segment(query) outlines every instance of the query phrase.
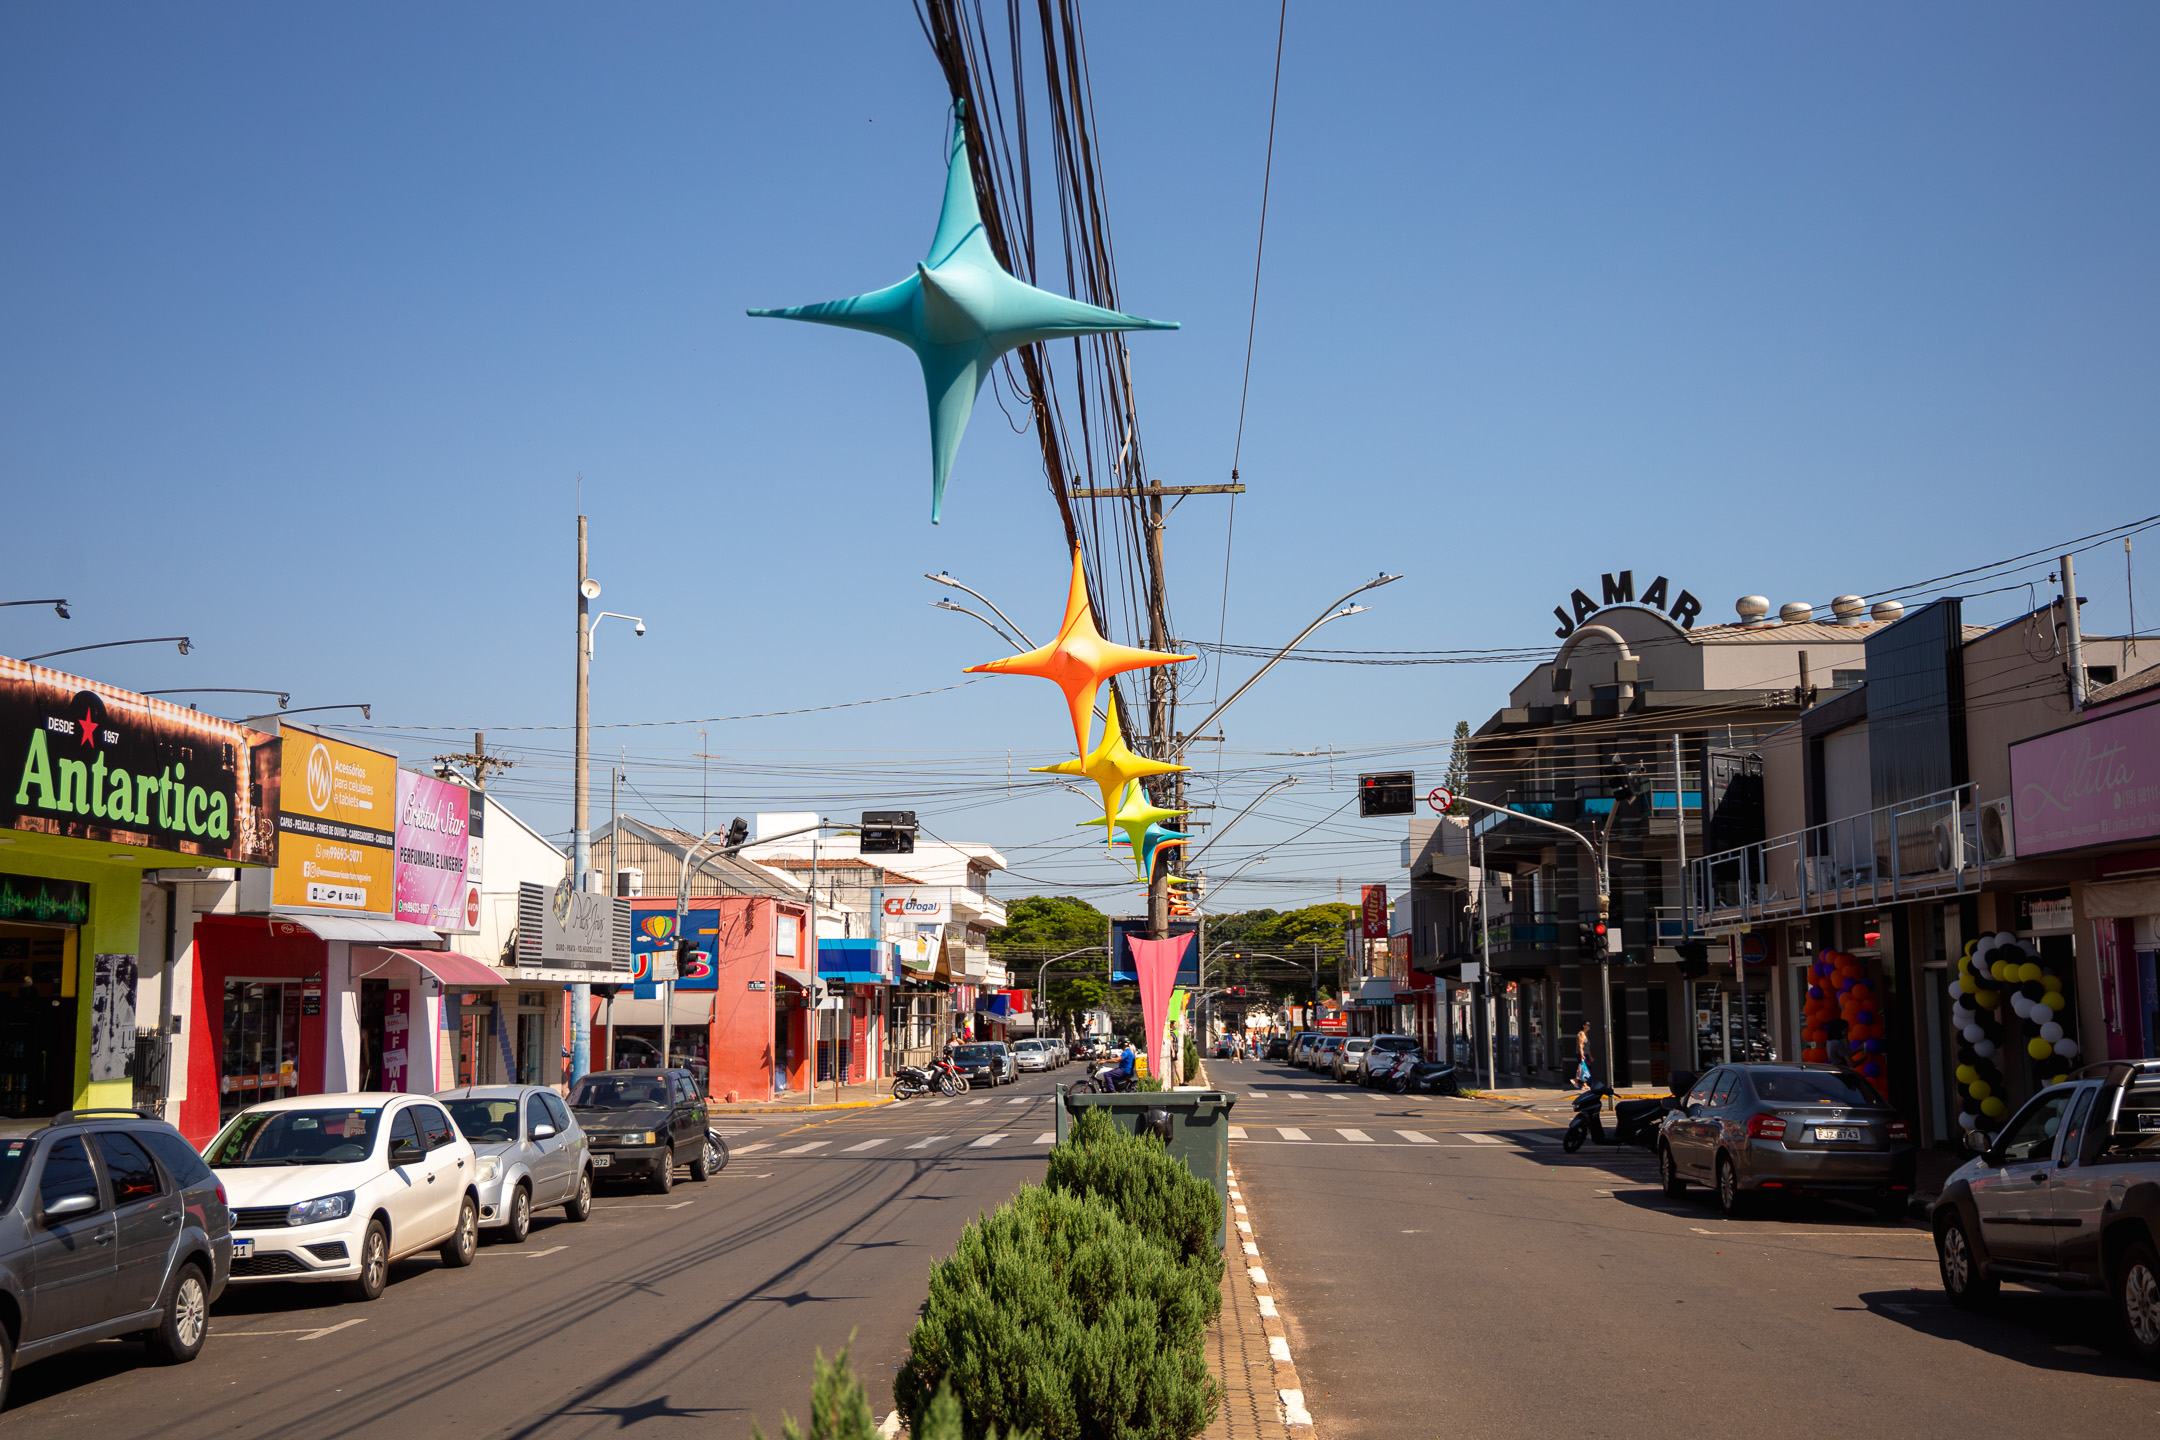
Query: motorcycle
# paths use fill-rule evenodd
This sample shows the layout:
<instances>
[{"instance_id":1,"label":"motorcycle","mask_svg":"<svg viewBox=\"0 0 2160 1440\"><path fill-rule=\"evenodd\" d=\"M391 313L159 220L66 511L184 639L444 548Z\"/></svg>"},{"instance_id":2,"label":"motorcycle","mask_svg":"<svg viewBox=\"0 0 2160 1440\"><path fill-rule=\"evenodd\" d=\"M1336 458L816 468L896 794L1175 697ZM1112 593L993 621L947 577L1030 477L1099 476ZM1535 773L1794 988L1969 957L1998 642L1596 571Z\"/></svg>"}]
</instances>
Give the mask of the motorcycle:
<instances>
[{"instance_id":1,"label":"motorcycle","mask_svg":"<svg viewBox=\"0 0 2160 1440\"><path fill-rule=\"evenodd\" d=\"M1460 1095L1460 1083L1455 1065L1450 1061L1412 1059L1396 1068L1392 1086L1397 1094Z\"/></svg>"},{"instance_id":2,"label":"motorcycle","mask_svg":"<svg viewBox=\"0 0 2160 1440\"><path fill-rule=\"evenodd\" d=\"M940 1057L925 1067L902 1065L896 1073L892 1091L895 1099L907 1099L936 1090L950 1097L966 1093L970 1087L967 1078L961 1074L950 1057Z\"/></svg>"},{"instance_id":3,"label":"motorcycle","mask_svg":"<svg viewBox=\"0 0 2160 1440\"><path fill-rule=\"evenodd\" d=\"M1637 1146L1654 1154L1665 1116L1683 1105L1684 1097L1696 1078L1692 1073L1680 1072L1673 1075L1670 1095L1656 1099L1620 1100L1609 1084L1593 1085L1574 1100L1575 1115L1562 1141L1565 1152L1573 1155L1587 1143L1612 1146ZM1602 1104L1607 1097L1614 1099L1615 1125L1611 1132L1606 1131Z\"/></svg>"},{"instance_id":4,"label":"motorcycle","mask_svg":"<svg viewBox=\"0 0 2160 1440\"><path fill-rule=\"evenodd\" d=\"M707 1157L708 1173L716 1173L725 1168L730 1158L730 1152L725 1139L716 1129L708 1128L707 1134L708 1146Z\"/></svg>"},{"instance_id":5,"label":"motorcycle","mask_svg":"<svg viewBox=\"0 0 2160 1440\"><path fill-rule=\"evenodd\" d=\"M1396 1087L1398 1078L1405 1076L1418 1057L1415 1051L1388 1051L1376 1060L1368 1059L1364 1084L1369 1088L1405 1093Z\"/></svg>"},{"instance_id":6,"label":"motorcycle","mask_svg":"<svg viewBox=\"0 0 2160 1440\"><path fill-rule=\"evenodd\" d=\"M1072 1087L1072 1093L1130 1093L1137 1089L1136 1077L1123 1071L1113 1062L1095 1067L1088 1078Z\"/></svg>"}]
</instances>

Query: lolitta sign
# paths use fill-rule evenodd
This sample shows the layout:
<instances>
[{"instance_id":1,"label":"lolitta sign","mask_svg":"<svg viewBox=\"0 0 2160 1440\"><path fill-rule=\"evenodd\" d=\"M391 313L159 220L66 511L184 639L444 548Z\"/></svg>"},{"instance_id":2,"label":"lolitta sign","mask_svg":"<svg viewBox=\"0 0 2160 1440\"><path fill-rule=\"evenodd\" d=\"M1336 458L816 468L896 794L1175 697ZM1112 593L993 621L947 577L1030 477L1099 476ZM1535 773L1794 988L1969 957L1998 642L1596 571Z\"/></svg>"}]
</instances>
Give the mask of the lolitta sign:
<instances>
[{"instance_id":1,"label":"lolitta sign","mask_svg":"<svg viewBox=\"0 0 2160 1440\"><path fill-rule=\"evenodd\" d=\"M2100 716L2055 732L2014 743L2009 749L2015 853L2022 857L2160 836L2160 700L2136 708Z\"/></svg>"},{"instance_id":2,"label":"lolitta sign","mask_svg":"<svg viewBox=\"0 0 2160 1440\"><path fill-rule=\"evenodd\" d=\"M278 740L267 734L155 699L0 656L0 828L194 856L226 863L269 865L277 860Z\"/></svg>"}]
</instances>

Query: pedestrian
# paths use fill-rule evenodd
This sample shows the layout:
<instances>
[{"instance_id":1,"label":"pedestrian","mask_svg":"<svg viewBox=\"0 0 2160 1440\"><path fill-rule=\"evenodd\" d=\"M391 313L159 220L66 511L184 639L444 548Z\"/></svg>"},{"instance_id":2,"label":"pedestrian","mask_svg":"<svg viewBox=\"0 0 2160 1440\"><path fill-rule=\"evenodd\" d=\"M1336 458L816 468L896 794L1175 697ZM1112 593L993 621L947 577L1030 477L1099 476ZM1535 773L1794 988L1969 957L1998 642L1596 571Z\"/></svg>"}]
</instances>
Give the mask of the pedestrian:
<instances>
[{"instance_id":1,"label":"pedestrian","mask_svg":"<svg viewBox=\"0 0 2160 1440\"><path fill-rule=\"evenodd\" d=\"M1586 1019L1577 1032L1576 1039L1578 1064L1569 1085L1571 1089L1587 1087L1591 1082L1592 1074L1590 1064L1590 1027Z\"/></svg>"},{"instance_id":2,"label":"pedestrian","mask_svg":"<svg viewBox=\"0 0 2160 1440\"><path fill-rule=\"evenodd\" d=\"M1839 1067L1850 1068L1851 1053L1847 1025L1843 1018L1831 1020L1825 1028L1828 1035L1826 1053L1829 1063Z\"/></svg>"}]
</instances>

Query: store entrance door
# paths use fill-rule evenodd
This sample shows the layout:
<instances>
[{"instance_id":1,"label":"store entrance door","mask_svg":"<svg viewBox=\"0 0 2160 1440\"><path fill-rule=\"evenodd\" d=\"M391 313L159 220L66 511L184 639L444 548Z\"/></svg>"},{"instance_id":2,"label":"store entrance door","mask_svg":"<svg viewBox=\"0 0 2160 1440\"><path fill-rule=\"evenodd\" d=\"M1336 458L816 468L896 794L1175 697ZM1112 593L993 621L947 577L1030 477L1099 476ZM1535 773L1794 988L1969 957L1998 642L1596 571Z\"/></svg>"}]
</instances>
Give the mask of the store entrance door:
<instances>
[{"instance_id":1,"label":"store entrance door","mask_svg":"<svg viewBox=\"0 0 2160 1440\"><path fill-rule=\"evenodd\" d=\"M297 983L228 979L225 983L224 1010L224 1042L220 1102L220 1123L248 1106L298 1093L299 1028L302 986Z\"/></svg>"},{"instance_id":2,"label":"store entrance door","mask_svg":"<svg viewBox=\"0 0 2160 1440\"><path fill-rule=\"evenodd\" d=\"M15 1118L51 1116L73 1103L76 1051L77 991L77 931L71 928L0 924L0 1116Z\"/></svg>"}]
</instances>

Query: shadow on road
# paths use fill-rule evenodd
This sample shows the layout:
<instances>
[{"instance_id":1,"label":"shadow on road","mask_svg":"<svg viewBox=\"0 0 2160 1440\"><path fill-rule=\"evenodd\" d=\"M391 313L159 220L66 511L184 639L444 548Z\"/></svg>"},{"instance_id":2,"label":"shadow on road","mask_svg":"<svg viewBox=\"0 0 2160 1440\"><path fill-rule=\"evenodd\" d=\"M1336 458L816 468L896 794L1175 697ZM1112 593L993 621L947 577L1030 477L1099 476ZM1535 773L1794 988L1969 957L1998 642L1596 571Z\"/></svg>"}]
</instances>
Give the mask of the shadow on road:
<instances>
[{"instance_id":1,"label":"shadow on road","mask_svg":"<svg viewBox=\"0 0 2160 1440\"><path fill-rule=\"evenodd\" d=\"M1931 1337L1956 1342L2000 1359L2042 1370L2156 1382L2155 1374L2122 1355L2105 1297L2006 1287L1985 1312L1960 1311L1939 1291L1888 1290L1860 1294L1856 1306Z\"/></svg>"}]
</instances>

